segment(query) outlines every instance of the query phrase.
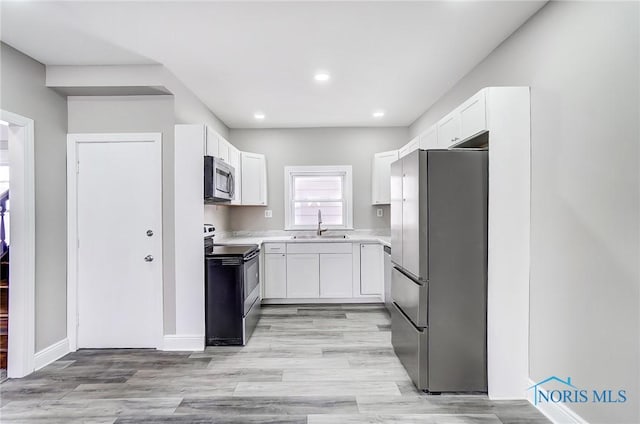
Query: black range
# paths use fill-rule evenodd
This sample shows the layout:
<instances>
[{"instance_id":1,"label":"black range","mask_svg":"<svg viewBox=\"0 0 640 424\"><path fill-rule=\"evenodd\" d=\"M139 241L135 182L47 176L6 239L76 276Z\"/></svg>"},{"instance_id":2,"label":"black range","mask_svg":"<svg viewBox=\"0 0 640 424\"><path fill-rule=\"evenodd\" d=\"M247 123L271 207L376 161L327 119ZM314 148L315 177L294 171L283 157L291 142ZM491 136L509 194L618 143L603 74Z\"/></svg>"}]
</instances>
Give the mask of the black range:
<instances>
[{"instance_id":1,"label":"black range","mask_svg":"<svg viewBox=\"0 0 640 424\"><path fill-rule=\"evenodd\" d=\"M206 345L246 345L258 322L260 315L259 250L259 245L234 245L214 244L212 240L205 238L205 295Z\"/></svg>"}]
</instances>

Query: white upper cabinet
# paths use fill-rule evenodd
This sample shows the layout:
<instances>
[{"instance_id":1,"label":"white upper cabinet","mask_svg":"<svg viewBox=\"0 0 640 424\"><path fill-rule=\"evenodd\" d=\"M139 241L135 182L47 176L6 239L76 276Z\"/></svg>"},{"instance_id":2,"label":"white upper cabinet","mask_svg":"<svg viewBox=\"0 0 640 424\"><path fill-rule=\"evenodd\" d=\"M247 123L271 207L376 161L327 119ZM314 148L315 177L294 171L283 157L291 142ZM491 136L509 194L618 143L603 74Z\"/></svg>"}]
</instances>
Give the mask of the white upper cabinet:
<instances>
[{"instance_id":1,"label":"white upper cabinet","mask_svg":"<svg viewBox=\"0 0 640 424\"><path fill-rule=\"evenodd\" d=\"M223 137L208 127L205 126L206 130L205 145L204 151L206 156L213 156L221 159L225 162L229 163L230 159L230 150L233 146Z\"/></svg>"},{"instance_id":2,"label":"white upper cabinet","mask_svg":"<svg viewBox=\"0 0 640 424\"><path fill-rule=\"evenodd\" d=\"M437 133L438 143L440 147L449 147L483 131L487 130L486 107L486 90L481 90L453 111L440 120L437 124Z\"/></svg>"},{"instance_id":3,"label":"white upper cabinet","mask_svg":"<svg viewBox=\"0 0 640 424\"><path fill-rule=\"evenodd\" d=\"M240 170L241 180L241 193L242 205L267 205L267 182L266 159L264 155L260 154L245 152L241 152Z\"/></svg>"},{"instance_id":4,"label":"white upper cabinet","mask_svg":"<svg viewBox=\"0 0 640 424\"><path fill-rule=\"evenodd\" d=\"M437 124L437 136L439 147L446 148L460 141L461 140L460 121L460 114L455 111L442 118Z\"/></svg>"},{"instance_id":5,"label":"white upper cabinet","mask_svg":"<svg viewBox=\"0 0 640 424\"><path fill-rule=\"evenodd\" d=\"M420 147L419 145L420 141L419 136L414 138L408 143L404 146L399 149L399 157L401 158L407 155L413 151L418 149Z\"/></svg>"},{"instance_id":6,"label":"white upper cabinet","mask_svg":"<svg viewBox=\"0 0 640 424\"><path fill-rule=\"evenodd\" d=\"M205 145L204 152L205 150L205 155L210 156L219 157L218 151L219 139L219 135L208 127L204 126L205 132Z\"/></svg>"},{"instance_id":7,"label":"white upper cabinet","mask_svg":"<svg viewBox=\"0 0 640 424\"><path fill-rule=\"evenodd\" d=\"M458 108L460 117L460 139L463 140L487 129L485 90L482 90L469 99Z\"/></svg>"},{"instance_id":8,"label":"white upper cabinet","mask_svg":"<svg viewBox=\"0 0 640 424\"><path fill-rule=\"evenodd\" d=\"M389 204L390 202L390 171L391 163L399 159L399 154L397 150L382 152L374 155L372 166L372 205Z\"/></svg>"},{"instance_id":9,"label":"white upper cabinet","mask_svg":"<svg viewBox=\"0 0 640 424\"><path fill-rule=\"evenodd\" d=\"M176 138L176 147L182 142L182 138L197 140L203 147L201 155L197 158L193 158L193 161L202 161L202 154L219 158L233 167L235 171L234 176L234 196L232 201L226 203L232 205L267 205L267 182L266 159L264 155L240 151L223 137L206 125L200 124L196 125L180 125L180 139Z\"/></svg>"},{"instance_id":10,"label":"white upper cabinet","mask_svg":"<svg viewBox=\"0 0 640 424\"><path fill-rule=\"evenodd\" d=\"M230 163L230 151L231 145L226 139L219 135L218 140L218 157L224 161L225 162Z\"/></svg>"},{"instance_id":11,"label":"white upper cabinet","mask_svg":"<svg viewBox=\"0 0 640 424\"><path fill-rule=\"evenodd\" d=\"M231 203L233 205L242 205L241 186L241 152L233 145L229 144L229 156L228 163L235 169L234 184L235 188L233 201L232 199Z\"/></svg>"},{"instance_id":12,"label":"white upper cabinet","mask_svg":"<svg viewBox=\"0 0 640 424\"><path fill-rule=\"evenodd\" d=\"M438 142L437 126L435 124L426 131L420 135L419 144L419 148L427 150L428 149L435 149L439 147Z\"/></svg>"}]
</instances>

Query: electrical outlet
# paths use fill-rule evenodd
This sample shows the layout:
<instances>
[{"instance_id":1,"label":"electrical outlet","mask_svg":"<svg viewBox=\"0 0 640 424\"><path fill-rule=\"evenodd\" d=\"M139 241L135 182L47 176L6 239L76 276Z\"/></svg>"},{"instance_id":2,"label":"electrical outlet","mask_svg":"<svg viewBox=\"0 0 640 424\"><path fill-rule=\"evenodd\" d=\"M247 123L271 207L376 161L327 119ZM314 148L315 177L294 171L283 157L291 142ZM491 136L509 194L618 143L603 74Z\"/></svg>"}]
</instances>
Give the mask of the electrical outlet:
<instances>
[{"instance_id":1,"label":"electrical outlet","mask_svg":"<svg viewBox=\"0 0 640 424\"><path fill-rule=\"evenodd\" d=\"M383 209L379 208L376 211L377 217L383 217Z\"/></svg>"},{"instance_id":2,"label":"electrical outlet","mask_svg":"<svg viewBox=\"0 0 640 424\"><path fill-rule=\"evenodd\" d=\"M272 210L265 210L264 213L264 217L267 218L272 218Z\"/></svg>"}]
</instances>

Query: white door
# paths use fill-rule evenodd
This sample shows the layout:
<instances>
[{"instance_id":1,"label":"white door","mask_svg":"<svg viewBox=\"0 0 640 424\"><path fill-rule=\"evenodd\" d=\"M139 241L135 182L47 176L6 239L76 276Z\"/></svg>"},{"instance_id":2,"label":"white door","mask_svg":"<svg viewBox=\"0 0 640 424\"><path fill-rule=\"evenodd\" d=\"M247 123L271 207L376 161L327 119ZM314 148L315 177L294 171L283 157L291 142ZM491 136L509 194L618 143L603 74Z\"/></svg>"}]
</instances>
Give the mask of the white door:
<instances>
[{"instance_id":1,"label":"white door","mask_svg":"<svg viewBox=\"0 0 640 424\"><path fill-rule=\"evenodd\" d=\"M372 204L390 204L390 174L391 164L399 158L398 150L383 152L375 154L373 163L372 194Z\"/></svg>"},{"instance_id":2,"label":"white door","mask_svg":"<svg viewBox=\"0 0 640 424\"><path fill-rule=\"evenodd\" d=\"M482 91L464 103L460 108L460 139L463 140L471 136L487 129L486 120L486 113L485 92Z\"/></svg>"},{"instance_id":3,"label":"white door","mask_svg":"<svg viewBox=\"0 0 640 424\"><path fill-rule=\"evenodd\" d=\"M319 254L287 254L286 261L286 275L287 279L286 288L288 298L319 298Z\"/></svg>"},{"instance_id":4,"label":"white door","mask_svg":"<svg viewBox=\"0 0 640 424\"><path fill-rule=\"evenodd\" d=\"M420 137L420 149L438 149L438 143L437 126L433 125L424 133Z\"/></svg>"},{"instance_id":5,"label":"white door","mask_svg":"<svg viewBox=\"0 0 640 424\"><path fill-rule=\"evenodd\" d=\"M241 152L241 193L243 205L266 205L266 160L265 155L245 152Z\"/></svg>"},{"instance_id":6,"label":"white door","mask_svg":"<svg viewBox=\"0 0 640 424\"><path fill-rule=\"evenodd\" d=\"M79 348L139 348L160 347L162 336L162 275L161 156L160 135L154 140L126 141L126 134L109 141L108 134L103 142L77 142L77 207L78 261L77 298L78 316L77 343Z\"/></svg>"},{"instance_id":7,"label":"white door","mask_svg":"<svg viewBox=\"0 0 640 424\"><path fill-rule=\"evenodd\" d=\"M459 141L460 141L460 117L459 112L455 111L438 122L437 127L437 139L438 143L441 148L446 148Z\"/></svg>"},{"instance_id":8,"label":"white door","mask_svg":"<svg viewBox=\"0 0 640 424\"><path fill-rule=\"evenodd\" d=\"M281 253L278 254L265 254L264 257L265 261L264 266L265 273L264 278L265 287L264 288L264 298L287 298L286 254Z\"/></svg>"},{"instance_id":9,"label":"white door","mask_svg":"<svg viewBox=\"0 0 640 424\"><path fill-rule=\"evenodd\" d=\"M361 249L360 260L361 268L360 295L382 295L383 291L384 273L384 268L383 247L379 244L360 244Z\"/></svg>"},{"instance_id":10,"label":"white door","mask_svg":"<svg viewBox=\"0 0 640 424\"><path fill-rule=\"evenodd\" d=\"M353 264L352 254L320 254L320 297L327 298L351 298L353 295L353 274L352 270Z\"/></svg>"}]
</instances>

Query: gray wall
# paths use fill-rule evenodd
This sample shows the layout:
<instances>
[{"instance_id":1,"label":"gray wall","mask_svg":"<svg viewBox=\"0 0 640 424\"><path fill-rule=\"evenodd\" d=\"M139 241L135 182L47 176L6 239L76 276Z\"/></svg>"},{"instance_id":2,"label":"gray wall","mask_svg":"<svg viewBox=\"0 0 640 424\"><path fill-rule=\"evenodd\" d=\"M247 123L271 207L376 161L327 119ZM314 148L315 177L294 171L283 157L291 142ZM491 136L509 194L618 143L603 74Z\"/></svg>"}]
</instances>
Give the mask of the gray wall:
<instances>
[{"instance_id":1,"label":"gray wall","mask_svg":"<svg viewBox=\"0 0 640 424\"><path fill-rule=\"evenodd\" d=\"M590 422L640 422L638 409L639 383L639 247L639 103L639 3L551 2L508 39L412 125L411 133L416 135L482 87L496 85L523 85L531 87L531 152L532 156L530 318L530 376L535 381L554 375L572 378L575 385L587 389L627 389L630 400L625 404L574 404L568 406Z\"/></svg>"},{"instance_id":2,"label":"gray wall","mask_svg":"<svg viewBox=\"0 0 640 424\"><path fill-rule=\"evenodd\" d=\"M0 46L1 80L0 105L2 109L33 119L35 124L35 199L36 207L35 310L35 350L39 351L65 338L66 334L66 148L67 116L66 99L52 90L45 87L45 66L3 43Z\"/></svg>"},{"instance_id":3,"label":"gray wall","mask_svg":"<svg viewBox=\"0 0 640 424\"><path fill-rule=\"evenodd\" d=\"M163 286L164 330L165 334L175 334L175 259L173 254L174 238L174 187L173 183L174 167L174 96L117 96L101 97L97 96L75 97L69 96L68 101L68 133L131 132L162 132L163 196L162 200L163 242Z\"/></svg>"},{"instance_id":4,"label":"gray wall","mask_svg":"<svg viewBox=\"0 0 640 424\"><path fill-rule=\"evenodd\" d=\"M371 164L374 153L399 148L409 140L407 128L401 127L392 128L335 128L231 130L229 141L241 150L265 154L267 161L268 195L268 207L230 207L230 225L232 230L284 230L284 166L307 165L353 165L353 221L355 229L389 229L389 206L371 206ZM264 218L264 209L272 209L274 218ZM376 217L376 208L383 208L385 217L380 218Z\"/></svg>"}]
</instances>

